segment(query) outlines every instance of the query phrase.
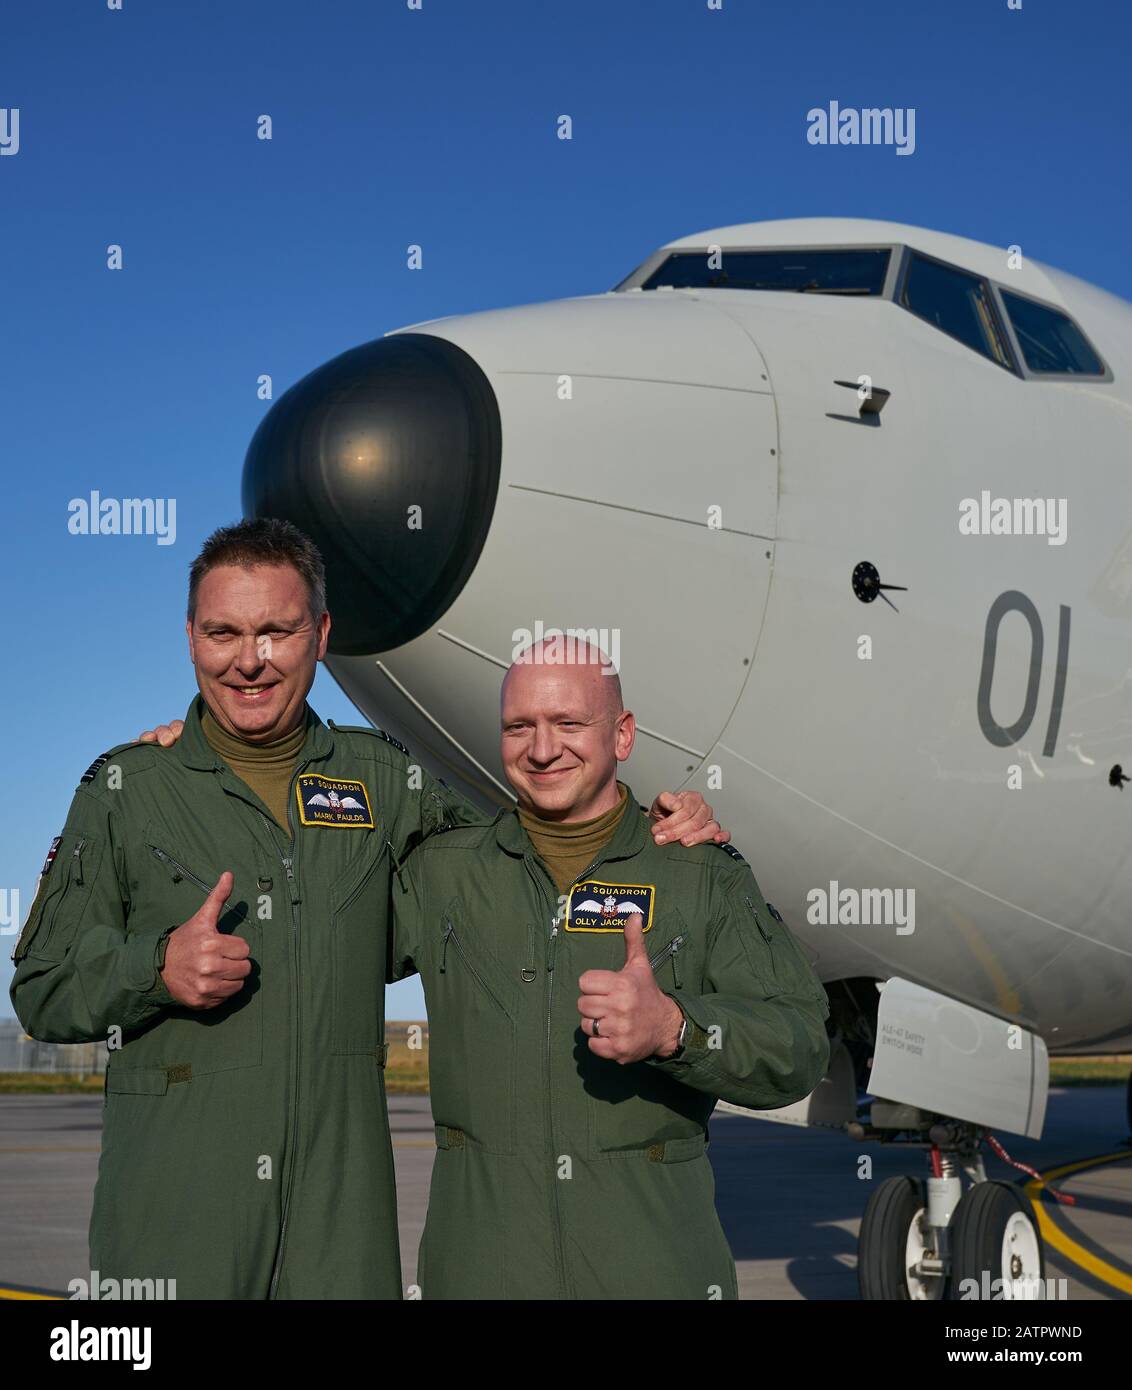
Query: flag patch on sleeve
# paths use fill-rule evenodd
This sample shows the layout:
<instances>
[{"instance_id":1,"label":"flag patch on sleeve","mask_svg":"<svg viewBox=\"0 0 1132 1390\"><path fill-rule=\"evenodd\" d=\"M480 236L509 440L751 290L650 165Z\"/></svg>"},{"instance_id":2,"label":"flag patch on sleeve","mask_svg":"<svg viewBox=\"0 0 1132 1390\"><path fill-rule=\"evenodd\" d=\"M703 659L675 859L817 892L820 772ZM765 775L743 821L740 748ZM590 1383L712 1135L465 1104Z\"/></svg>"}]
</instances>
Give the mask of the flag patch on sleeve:
<instances>
[{"instance_id":1,"label":"flag patch on sleeve","mask_svg":"<svg viewBox=\"0 0 1132 1390\"><path fill-rule=\"evenodd\" d=\"M40 873L41 880L50 871L61 843L62 835L53 838Z\"/></svg>"}]
</instances>

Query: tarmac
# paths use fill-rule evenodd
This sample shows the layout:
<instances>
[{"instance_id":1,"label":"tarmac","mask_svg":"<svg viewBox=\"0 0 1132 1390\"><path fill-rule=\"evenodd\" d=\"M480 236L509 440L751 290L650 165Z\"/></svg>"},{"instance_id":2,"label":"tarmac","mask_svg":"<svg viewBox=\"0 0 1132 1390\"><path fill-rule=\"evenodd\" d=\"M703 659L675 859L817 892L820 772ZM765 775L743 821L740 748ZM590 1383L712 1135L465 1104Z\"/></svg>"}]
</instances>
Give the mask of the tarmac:
<instances>
[{"instance_id":1,"label":"tarmac","mask_svg":"<svg viewBox=\"0 0 1132 1390\"><path fill-rule=\"evenodd\" d=\"M853 1141L838 1132L805 1129L719 1113L712 1119L710 1154L716 1178L718 1211L736 1259L741 1297L750 1300L857 1300L856 1243L862 1213L873 1185L891 1174L925 1175L923 1150ZM988 1177L1020 1182L1035 1203L1045 1243L1047 1279L1065 1280L1064 1296L1071 1300L1132 1298L1132 1159L1123 1087L1058 1088L1050 1092L1045 1131L1040 1142L998 1135L1006 1151L1077 1199L1073 1207L1055 1203L1047 1187L987 1154ZM101 1137L102 1099L83 1096L0 1095L0 1298L65 1297L70 1280L85 1277L89 1268L86 1238ZM389 1104L397 1173L400 1236L405 1287L412 1287L434 1153L433 1130L427 1097L392 1095ZM859 1177L864 1155L872 1157L872 1178Z\"/></svg>"}]
</instances>

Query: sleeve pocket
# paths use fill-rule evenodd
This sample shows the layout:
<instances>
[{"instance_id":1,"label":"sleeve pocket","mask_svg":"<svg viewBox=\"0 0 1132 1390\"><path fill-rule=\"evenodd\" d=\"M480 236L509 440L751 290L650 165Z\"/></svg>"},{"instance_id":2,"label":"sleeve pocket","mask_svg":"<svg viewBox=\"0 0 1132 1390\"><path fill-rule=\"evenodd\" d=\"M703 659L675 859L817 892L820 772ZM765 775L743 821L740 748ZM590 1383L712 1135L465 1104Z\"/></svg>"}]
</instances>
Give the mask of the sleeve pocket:
<instances>
[{"instance_id":1,"label":"sleeve pocket","mask_svg":"<svg viewBox=\"0 0 1132 1390\"><path fill-rule=\"evenodd\" d=\"M778 914L771 911L760 891L756 889L754 897L746 895L746 904L766 946L778 992L810 997L824 1009L823 1017L828 1017L828 1000L824 989L794 936Z\"/></svg>"},{"instance_id":2,"label":"sleeve pocket","mask_svg":"<svg viewBox=\"0 0 1132 1390\"><path fill-rule=\"evenodd\" d=\"M100 865L102 844L98 837L82 832L64 831L53 862L41 883L13 957L18 963L26 954L52 961L61 961L72 943L89 903Z\"/></svg>"}]
</instances>

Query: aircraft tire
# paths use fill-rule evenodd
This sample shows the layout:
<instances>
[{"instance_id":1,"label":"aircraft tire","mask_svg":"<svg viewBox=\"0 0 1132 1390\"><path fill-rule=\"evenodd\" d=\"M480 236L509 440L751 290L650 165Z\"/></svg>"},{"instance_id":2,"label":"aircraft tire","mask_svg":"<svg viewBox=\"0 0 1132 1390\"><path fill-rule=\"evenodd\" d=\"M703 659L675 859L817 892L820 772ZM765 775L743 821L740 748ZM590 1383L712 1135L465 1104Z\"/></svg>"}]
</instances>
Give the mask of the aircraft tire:
<instances>
[{"instance_id":1,"label":"aircraft tire","mask_svg":"<svg viewBox=\"0 0 1132 1390\"><path fill-rule=\"evenodd\" d=\"M926 1185L922 1180L903 1175L885 1179L873 1193L865 1209L858 1244L858 1281L861 1299L871 1301L933 1301L944 1296L944 1279L920 1279L908 1272L925 1248L925 1239L931 1232L921 1223L927 1207Z\"/></svg>"},{"instance_id":2,"label":"aircraft tire","mask_svg":"<svg viewBox=\"0 0 1132 1390\"><path fill-rule=\"evenodd\" d=\"M950 1297L958 1302L962 1297L1024 1299L1044 1297L1044 1253L1042 1237L1026 1194L1013 1184L996 1181L975 1183L960 1200L950 1223L951 1272Z\"/></svg>"}]
</instances>

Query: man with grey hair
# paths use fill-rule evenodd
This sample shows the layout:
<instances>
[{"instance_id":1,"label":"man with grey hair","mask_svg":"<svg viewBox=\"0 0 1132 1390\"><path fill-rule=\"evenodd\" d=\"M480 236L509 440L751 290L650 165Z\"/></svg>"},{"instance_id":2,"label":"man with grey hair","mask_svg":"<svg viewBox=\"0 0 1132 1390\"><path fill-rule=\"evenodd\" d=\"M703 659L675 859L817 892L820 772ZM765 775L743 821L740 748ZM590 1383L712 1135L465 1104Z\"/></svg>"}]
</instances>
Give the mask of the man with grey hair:
<instances>
[{"instance_id":1,"label":"man with grey hair","mask_svg":"<svg viewBox=\"0 0 1132 1390\"><path fill-rule=\"evenodd\" d=\"M425 841L406 865L404 892L395 890L394 974L423 976L430 1028L430 1086L437 1150L417 1279L424 1298L718 1299L738 1296L734 1263L714 1209L712 1172L706 1155L708 1119L718 1097L751 1108L785 1107L813 1090L829 1061L826 994L780 916L768 906L749 867L730 846L657 847L631 791L616 779L617 766L632 754L636 722L602 653L584 645L563 657L540 642L511 666L501 688L501 758L518 803L488 826L456 828Z\"/></svg>"}]
</instances>

